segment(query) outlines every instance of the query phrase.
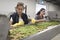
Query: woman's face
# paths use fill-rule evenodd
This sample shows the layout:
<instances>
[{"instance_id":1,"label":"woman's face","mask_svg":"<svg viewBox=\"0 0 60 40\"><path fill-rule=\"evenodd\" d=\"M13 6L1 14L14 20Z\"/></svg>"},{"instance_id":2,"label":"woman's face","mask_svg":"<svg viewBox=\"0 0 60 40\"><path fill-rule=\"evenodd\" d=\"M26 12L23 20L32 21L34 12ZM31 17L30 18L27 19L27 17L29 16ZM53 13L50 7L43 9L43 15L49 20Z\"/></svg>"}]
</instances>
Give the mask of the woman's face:
<instances>
[{"instance_id":1,"label":"woman's face","mask_svg":"<svg viewBox=\"0 0 60 40\"><path fill-rule=\"evenodd\" d=\"M42 10L40 13L40 15L43 15L41 16L45 15L45 10Z\"/></svg>"},{"instance_id":2,"label":"woman's face","mask_svg":"<svg viewBox=\"0 0 60 40\"><path fill-rule=\"evenodd\" d=\"M19 13L17 14L21 14L23 11L23 6L18 6L16 9L16 11Z\"/></svg>"}]
</instances>

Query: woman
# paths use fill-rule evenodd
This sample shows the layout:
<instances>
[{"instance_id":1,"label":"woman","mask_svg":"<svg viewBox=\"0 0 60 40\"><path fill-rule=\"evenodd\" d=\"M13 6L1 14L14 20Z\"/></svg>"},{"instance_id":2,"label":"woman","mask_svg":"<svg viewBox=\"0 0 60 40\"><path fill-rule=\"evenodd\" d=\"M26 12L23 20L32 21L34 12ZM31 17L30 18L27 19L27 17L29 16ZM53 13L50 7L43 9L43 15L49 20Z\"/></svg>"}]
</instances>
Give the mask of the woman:
<instances>
[{"instance_id":1,"label":"woman","mask_svg":"<svg viewBox=\"0 0 60 40\"><path fill-rule=\"evenodd\" d=\"M24 24L28 24L28 18L26 14L24 13L23 12L24 8L24 4L19 2L18 3L15 9L16 9L16 13L15 11L11 16L10 14L10 23L9 21L10 25L16 24L14 23L17 23L22 20L23 22L24 20Z\"/></svg>"},{"instance_id":2,"label":"woman","mask_svg":"<svg viewBox=\"0 0 60 40\"><path fill-rule=\"evenodd\" d=\"M45 13L45 9L43 8L41 8L39 12L35 15L38 15L35 17L36 21L37 22L41 22L46 21L44 18Z\"/></svg>"}]
</instances>

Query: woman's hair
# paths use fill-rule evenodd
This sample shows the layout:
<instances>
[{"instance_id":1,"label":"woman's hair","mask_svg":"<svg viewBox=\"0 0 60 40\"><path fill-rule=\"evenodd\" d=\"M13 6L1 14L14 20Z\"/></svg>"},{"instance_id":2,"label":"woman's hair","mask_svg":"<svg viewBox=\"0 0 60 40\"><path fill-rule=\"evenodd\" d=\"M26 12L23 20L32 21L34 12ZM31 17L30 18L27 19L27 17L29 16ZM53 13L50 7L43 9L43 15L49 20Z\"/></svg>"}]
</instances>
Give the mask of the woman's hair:
<instances>
[{"instance_id":1,"label":"woman's hair","mask_svg":"<svg viewBox=\"0 0 60 40\"><path fill-rule=\"evenodd\" d=\"M16 6L17 9L18 6L22 6L24 9L24 3L20 2L18 2Z\"/></svg>"},{"instance_id":2,"label":"woman's hair","mask_svg":"<svg viewBox=\"0 0 60 40\"><path fill-rule=\"evenodd\" d=\"M36 15L39 15L41 12L42 11L46 9L42 8L41 8Z\"/></svg>"}]
</instances>

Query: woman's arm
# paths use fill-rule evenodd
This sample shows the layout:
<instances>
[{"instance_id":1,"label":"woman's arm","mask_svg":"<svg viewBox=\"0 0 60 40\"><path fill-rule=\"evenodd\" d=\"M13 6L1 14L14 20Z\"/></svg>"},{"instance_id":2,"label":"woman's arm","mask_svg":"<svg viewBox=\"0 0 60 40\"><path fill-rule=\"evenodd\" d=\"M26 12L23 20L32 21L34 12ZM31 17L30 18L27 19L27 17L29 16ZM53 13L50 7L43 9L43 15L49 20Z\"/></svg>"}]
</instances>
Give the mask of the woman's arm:
<instances>
[{"instance_id":1,"label":"woman's arm","mask_svg":"<svg viewBox=\"0 0 60 40\"><path fill-rule=\"evenodd\" d=\"M9 21L9 24L12 25L12 21Z\"/></svg>"},{"instance_id":2,"label":"woman's arm","mask_svg":"<svg viewBox=\"0 0 60 40\"><path fill-rule=\"evenodd\" d=\"M37 22L45 22L47 20L41 19L37 20L35 21Z\"/></svg>"},{"instance_id":3,"label":"woman's arm","mask_svg":"<svg viewBox=\"0 0 60 40\"><path fill-rule=\"evenodd\" d=\"M13 21L12 16L10 16L9 24L12 25Z\"/></svg>"},{"instance_id":4,"label":"woman's arm","mask_svg":"<svg viewBox=\"0 0 60 40\"><path fill-rule=\"evenodd\" d=\"M35 18L37 23L38 22L45 22L46 20L46 18L45 17L41 19L40 20L39 16L36 16Z\"/></svg>"}]
</instances>

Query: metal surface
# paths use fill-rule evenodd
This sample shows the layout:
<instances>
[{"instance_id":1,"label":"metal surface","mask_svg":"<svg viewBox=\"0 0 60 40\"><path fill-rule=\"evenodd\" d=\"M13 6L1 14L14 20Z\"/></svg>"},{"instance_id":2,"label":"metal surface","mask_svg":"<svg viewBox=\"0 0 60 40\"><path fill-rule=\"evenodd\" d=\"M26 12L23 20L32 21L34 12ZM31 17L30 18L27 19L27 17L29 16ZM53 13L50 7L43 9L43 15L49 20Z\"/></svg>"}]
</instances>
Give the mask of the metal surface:
<instances>
[{"instance_id":1,"label":"metal surface","mask_svg":"<svg viewBox=\"0 0 60 40\"><path fill-rule=\"evenodd\" d=\"M51 28L45 30L45 31L40 32L27 38L23 40L50 40L58 34L60 33L60 26L56 26Z\"/></svg>"},{"instance_id":2,"label":"metal surface","mask_svg":"<svg viewBox=\"0 0 60 40\"><path fill-rule=\"evenodd\" d=\"M7 25L9 25L8 20L8 18L4 15L0 15L0 40L6 40L8 33L9 26Z\"/></svg>"}]
</instances>

